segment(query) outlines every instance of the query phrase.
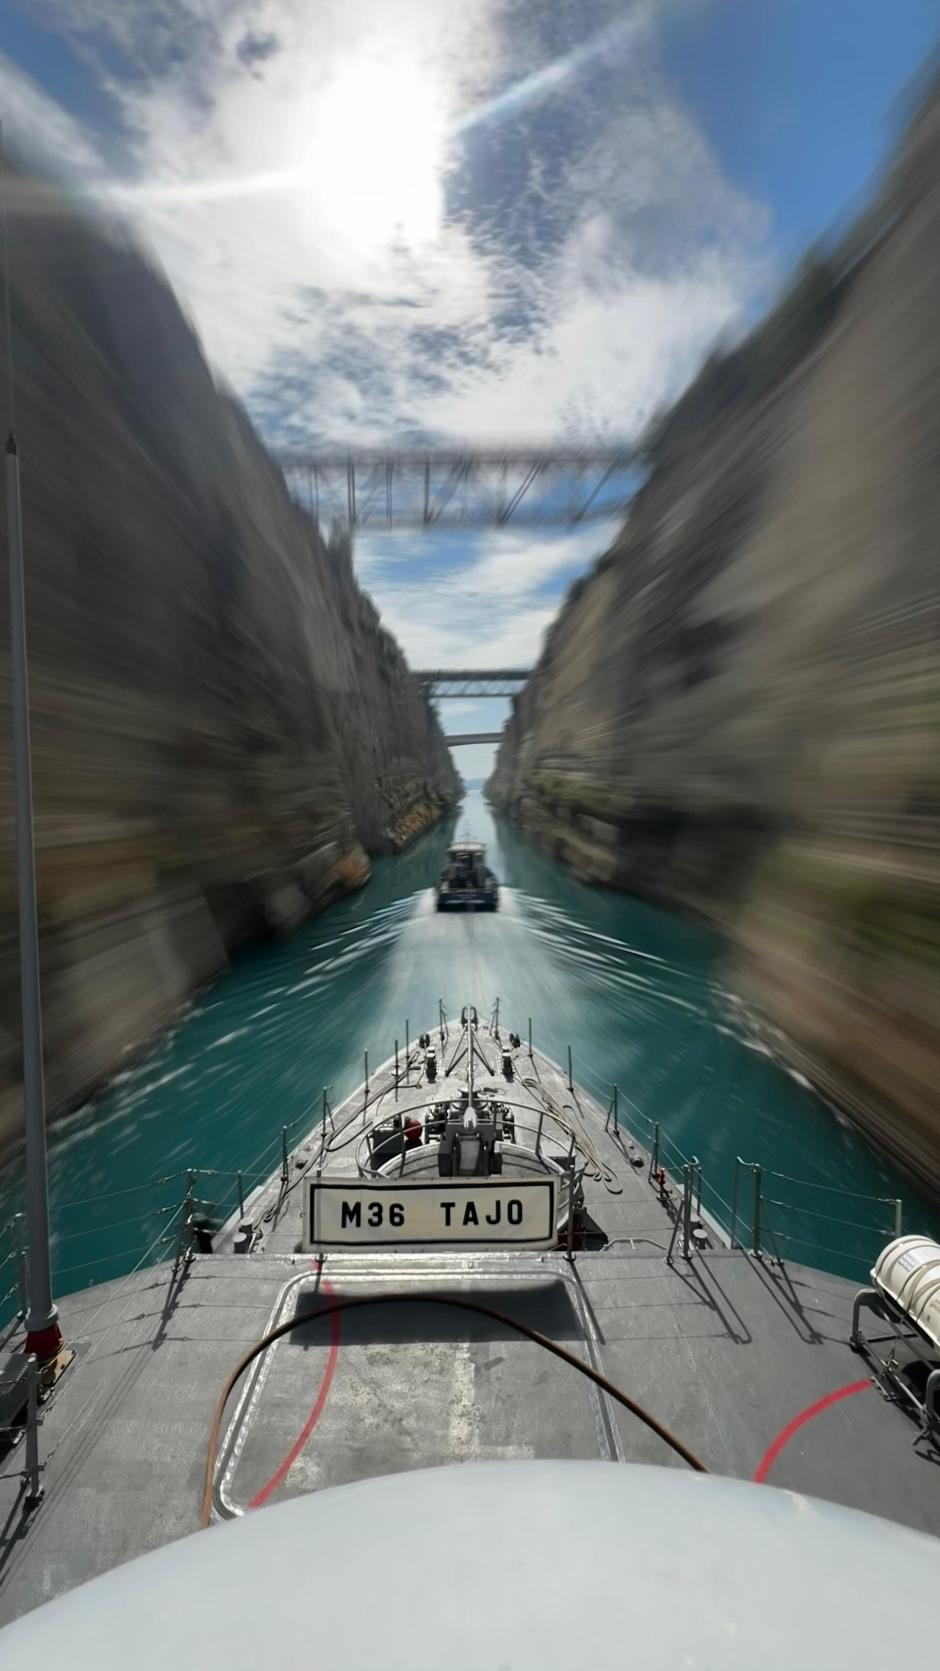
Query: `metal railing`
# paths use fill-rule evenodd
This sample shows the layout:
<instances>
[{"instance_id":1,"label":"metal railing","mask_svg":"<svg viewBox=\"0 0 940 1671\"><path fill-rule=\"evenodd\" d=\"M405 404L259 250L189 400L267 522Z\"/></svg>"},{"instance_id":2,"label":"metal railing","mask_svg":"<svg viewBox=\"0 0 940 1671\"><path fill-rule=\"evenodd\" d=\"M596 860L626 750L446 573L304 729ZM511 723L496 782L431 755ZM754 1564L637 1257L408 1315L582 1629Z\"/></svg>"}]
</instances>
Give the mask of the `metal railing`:
<instances>
[{"instance_id":1,"label":"metal railing","mask_svg":"<svg viewBox=\"0 0 940 1671\"><path fill-rule=\"evenodd\" d=\"M903 1208L900 1198L872 1195L785 1174L736 1157L729 1201L719 1192L695 1155L687 1154L662 1122L654 1120L616 1083L607 1080L567 1046L565 1085L577 1105L577 1085L582 1083L606 1112L605 1129L623 1144L638 1144L646 1153L646 1178L680 1226L684 1250L694 1240L694 1220L708 1220L731 1245L763 1258L864 1265L885 1241L903 1233ZM276 1215L292 1188L290 1161L292 1139L314 1127L316 1110L309 1108L272 1135L250 1164L238 1169L197 1167L90 1197L54 1203L54 1278L72 1289L97 1281L143 1256L153 1262L164 1258L177 1230L165 1226L179 1210L179 1185L185 1181L187 1234L192 1237L201 1222L243 1220L253 1193L280 1168L278 1200L265 1216ZM0 1228L0 1347L9 1340L23 1314L27 1274L19 1215ZM387 1069L371 1075L367 1051L363 1059L365 1094L364 1110L392 1092L397 1113L404 1115L400 1090L411 1085L415 1044L405 1019L403 1060L397 1038ZM311 1164L321 1165L337 1136L335 1112L325 1086L320 1109L318 1150ZM69 1215L112 1203L116 1217L82 1225ZM439 998L436 1034L443 1052L454 1032ZM541 1157L544 1119L557 1123L574 1148L570 1127L546 1111L535 1130L535 1153ZM501 1038L500 998L495 999L486 1033ZM130 1245L108 1247L108 1240L135 1227L143 1234ZM520 1049L533 1057L532 1017ZM690 1180L693 1226L684 1225ZM529 1110L529 1105L500 1098L514 1109ZM844 1234L833 1239L826 1236L826 1225ZM141 1212L128 1211L140 1201Z\"/></svg>"},{"instance_id":2,"label":"metal railing","mask_svg":"<svg viewBox=\"0 0 940 1671\"><path fill-rule=\"evenodd\" d=\"M734 1167L730 1232L731 1246L744 1248L757 1258L769 1257L783 1264L785 1256L799 1263L816 1264L815 1258L802 1255L820 1255L855 1265L870 1265L885 1243L903 1235L903 1199L848 1190L840 1186L797 1177L736 1157ZM840 1248L817 1238L825 1235L826 1224L852 1231L857 1244L863 1242L872 1250L870 1257L847 1246ZM853 1201L884 1210L876 1223L869 1217L844 1217L835 1204L830 1207L822 1203L834 1199L839 1203ZM821 1206L811 1208L804 1199L782 1199L779 1193L768 1195L766 1187L771 1179L775 1185L789 1185L802 1194L813 1191ZM783 1230L774 1216L785 1212L789 1228Z\"/></svg>"},{"instance_id":3,"label":"metal railing","mask_svg":"<svg viewBox=\"0 0 940 1671\"><path fill-rule=\"evenodd\" d=\"M381 1114L359 1133L354 1156L359 1176L373 1176L376 1170L373 1140L377 1133L387 1131L389 1138L401 1137L401 1151L389 1157L389 1162L398 1161L398 1176L403 1175L406 1157L416 1151L408 1149L405 1139L407 1117L428 1113L428 1099ZM562 1115L547 1108L539 1109L539 1121L534 1125L519 1121L513 1112L512 1133L533 1133L536 1140L529 1151L537 1160L554 1164L569 1164L578 1145L576 1133ZM501 1095L499 1101L501 1107L514 1111L518 1109L530 1114L535 1112L531 1103L518 1101ZM547 1120L555 1124L567 1142L563 1142L544 1131ZM545 1148L544 1143L550 1141L557 1145L558 1154ZM526 1145L517 1145L524 1150Z\"/></svg>"},{"instance_id":4,"label":"metal railing","mask_svg":"<svg viewBox=\"0 0 940 1671\"><path fill-rule=\"evenodd\" d=\"M732 1246L760 1258L818 1265L821 1260L851 1268L851 1275L864 1275L885 1243L903 1234L903 1201L900 1197L875 1195L788 1174L735 1157L729 1201L705 1174L698 1158L683 1151L662 1122L652 1120L617 1084L604 1079L587 1063L576 1057L576 1076L606 1108L605 1129L618 1137L623 1133L648 1151L647 1178L674 1217L670 1252L681 1234L683 1251L696 1244L696 1220L706 1215ZM825 1225L851 1233L840 1248L825 1237ZM848 1202L863 1203L877 1210L853 1214ZM800 1197L818 1195L821 1204L816 1208ZM787 1214L785 1229L778 1220L781 1212ZM789 1198L779 1186L790 1186Z\"/></svg>"}]
</instances>

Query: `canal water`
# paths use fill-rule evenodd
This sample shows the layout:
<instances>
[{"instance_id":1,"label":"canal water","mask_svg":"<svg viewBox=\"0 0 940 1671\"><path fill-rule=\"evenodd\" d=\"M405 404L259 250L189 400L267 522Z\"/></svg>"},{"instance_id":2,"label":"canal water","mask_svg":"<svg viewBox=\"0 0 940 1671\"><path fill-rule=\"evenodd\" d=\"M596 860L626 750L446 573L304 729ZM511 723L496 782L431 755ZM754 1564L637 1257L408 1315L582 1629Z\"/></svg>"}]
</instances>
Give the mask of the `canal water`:
<instances>
[{"instance_id":1,"label":"canal water","mask_svg":"<svg viewBox=\"0 0 940 1671\"><path fill-rule=\"evenodd\" d=\"M403 856L378 861L368 888L338 903L286 941L256 949L196 998L174 1027L95 1099L54 1127L49 1147L56 1291L64 1294L172 1253L187 1169L197 1169L196 1193L210 1212L227 1213L236 1205L238 1172L247 1188L278 1164L284 1125L293 1139L314 1123L325 1085L335 1105L362 1080L364 1049L378 1063L400 1042L435 1023L439 997L452 1018L470 1001L484 1019L498 996L502 1021L524 1034L530 1016L535 1043L562 1062L571 1043L576 1077L604 1099L618 1086L620 1120L648 1147L658 1122L664 1161L674 1173L693 1154L702 1164L704 1206L729 1223L736 1155L764 1166L764 1241L796 1260L862 1279L877 1248L894 1233L894 1197L902 1199L905 1228L940 1229L927 1201L806 1086L776 1065L739 1013L723 984L719 944L706 928L639 900L581 885L554 861L523 843L510 824L495 819L479 794L469 794L458 816L426 836ZM503 889L495 914L437 915L430 890L455 827L486 841ZM22 1196L22 1162L13 1162L0 1177L0 1227L7 1224ZM740 1176L738 1230L746 1242L751 1230L752 1174ZM0 1268L0 1295L15 1282L15 1259ZM0 1259L12 1248L10 1230L0 1240Z\"/></svg>"}]
</instances>

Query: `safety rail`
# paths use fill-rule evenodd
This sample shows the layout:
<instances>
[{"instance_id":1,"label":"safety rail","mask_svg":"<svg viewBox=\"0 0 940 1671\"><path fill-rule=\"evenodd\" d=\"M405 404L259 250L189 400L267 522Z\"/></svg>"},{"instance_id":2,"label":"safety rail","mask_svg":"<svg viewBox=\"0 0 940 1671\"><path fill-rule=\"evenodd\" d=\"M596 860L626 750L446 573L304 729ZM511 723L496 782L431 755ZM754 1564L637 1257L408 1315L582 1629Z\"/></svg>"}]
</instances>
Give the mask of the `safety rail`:
<instances>
[{"instance_id":1,"label":"safety rail","mask_svg":"<svg viewBox=\"0 0 940 1671\"><path fill-rule=\"evenodd\" d=\"M703 1209L722 1232L727 1233L731 1215L731 1205L705 1175L696 1156L686 1154L660 1121L651 1120L617 1083L607 1081L579 1056L575 1056L577 1080L584 1079L602 1103L607 1102L605 1129L617 1137L622 1130L648 1152L647 1178L665 1204L673 1205L676 1212L683 1210L686 1168L695 1168L695 1216L700 1218ZM674 1202L674 1191L681 1188L681 1196Z\"/></svg>"},{"instance_id":2,"label":"safety rail","mask_svg":"<svg viewBox=\"0 0 940 1671\"><path fill-rule=\"evenodd\" d=\"M200 1227L210 1221L224 1221L238 1211L242 1217L249 1194L270 1177L280 1152L282 1187L288 1187L290 1140L300 1127L308 1131L315 1117L308 1109L271 1137L246 1168L228 1170L214 1167L185 1168L118 1189L53 1202L53 1279L61 1286L64 1278L70 1291L111 1278L102 1268L110 1265L117 1281L128 1261L164 1261L179 1233L173 1226L177 1215L184 1216L189 1240L194 1242ZM25 1319L29 1278L24 1215L16 1212L0 1229L0 1349L8 1346ZM120 1216L76 1225L70 1215L121 1201ZM130 1245L119 1245L99 1254L100 1239L133 1227L145 1238ZM126 1209L133 1199L142 1200L140 1213L128 1215ZM323 1109L330 1108L327 1089L323 1089ZM173 1196L168 1193L173 1185L183 1186L183 1201L178 1186ZM221 1190L209 1180L224 1181ZM65 1257L55 1263L57 1251Z\"/></svg>"},{"instance_id":3,"label":"safety rail","mask_svg":"<svg viewBox=\"0 0 940 1671\"><path fill-rule=\"evenodd\" d=\"M705 1175L697 1157L685 1153L661 1122L650 1119L616 1083L603 1079L592 1066L576 1056L576 1074L607 1107L605 1129L617 1136L622 1130L648 1151L647 1178L674 1215L670 1254L678 1234L682 1235L683 1253L695 1243L694 1222L704 1211L734 1247L783 1264L785 1257L813 1265L812 1253L851 1267L854 1275L872 1264L866 1254L800 1233L807 1228L800 1219L816 1221L856 1233L857 1239L871 1239L872 1254L903 1233L903 1199L848 1190L837 1184L822 1183L763 1167L760 1163L735 1159L730 1200L724 1197ZM831 1208L814 1208L797 1199L782 1199L779 1191L767 1196L763 1183L771 1178L800 1192L823 1191L832 1201ZM888 1210L877 1223L839 1215L837 1200L865 1202ZM746 1214L742 1205L742 1175L751 1171L750 1209ZM772 1213L787 1212L787 1230L778 1228Z\"/></svg>"},{"instance_id":4,"label":"safety rail","mask_svg":"<svg viewBox=\"0 0 940 1671\"><path fill-rule=\"evenodd\" d=\"M396 1108L380 1115L359 1133L354 1157L359 1175L365 1177L375 1175L374 1152L372 1138L383 1128L390 1128L389 1135L400 1135L402 1139L401 1152L389 1158L399 1160L399 1176L403 1175L405 1160L409 1152L405 1141L407 1116L428 1112L429 1104L427 1099L404 1108ZM567 1153L562 1158L569 1162L578 1146L577 1134L563 1116L548 1108L540 1109L538 1123L531 1125L517 1120L513 1114L512 1129L514 1133L535 1133L535 1143L529 1151L536 1159L557 1164L559 1157L542 1149L546 1121L552 1121L567 1138ZM499 1101L502 1107L513 1110L519 1109L530 1114L535 1112L531 1103L500 1096Z\"/></svg>"},{"instance_id":5,"label":"safety rail","mask_svg":"<svg viewBox=\"0 0 940 1671\"><path fill-rule=\"evenodd\" d=\"M791 1176L736 1157L729 1202L705 1174L697 1157L686 1153L662 1122L654 1120L617 1084L607 1080L567 1045L565 1084L577 1108L577 1085L582 1083L606 1110L605 1130L646 1150L646 1177L679 1225L684 1250L689 1244L687 1203L690 1189L693 1218L707 1217L730 1245L762 1258L834 1261L864 1263L863 1256L826 1238L825 1225L855 1234L858 1245L899 1236L904 1222L901 1199L870 1195ZM293 1187L290 1166L292 1140L318 1125L318 1147L311 1164L320 1165L344 1135L338 1131L329 1087L323 1088L319 1115L310 1107L271 1135L249 1164L240 1168L196 1167L105 1192L52 1203L55 1225L53 1246L62 1261L53 1267L58 1283L69 1277L71 1287L101 1281L105 1267L165 1258L175 1235L180 1199L163 1194L185 1180L185 1219L190 1240L209 1222L243 1221L251 1196L281 1165L275 1216ZM24 1314L28 1273L19 1214L0 1228L0 1347L8 1342ZM408 1113L399 1093L410 1088L417 1044L405 1018L403 1053L400 1038L381 1074L371 1073L367 1051L363 1056L364 1111L392 1094L397 1115ZM439 998L436 1028L430 1036L443 1054L457 1031ZM144 1239L100 1253L101 1240L137 1225ZM569 1124L546 1109L536 1130L535 1153L541 1157L544 1120L550 1120L576 1146ZM497 995L480 1036L502 1040L501 1001ZM77 1224L69 1215L101 1207L112 1202L118 1217ZM837 1203L864 1202L889 1211L861 1217L843 1216ZM533 1024L530 1016L520 1050L533 1059ZM819 1208L793 1197L821 1191ZM530 1111L532 1105L501 1098L510 1108ZM387 1109L372 1124L385 1123L392 1115ZM129 1211L135 1198L142 1203L139 1215Z\"/></svg>"},{"instance_id":6,"label":"safety rail","mask_svg":"<svg viewBox=\"0 0 940 1671\"><path fill-rule=\"evenodd\" d=\"M796 1248L855 1265L868 1265L884 1244L903 1235L903 1200L898 1197L880 1196L779 1172L739 1156L735 1158L730 1233L732 1247L743 1247L757 1258L769 1257L782 1264L785 1257L803 1263L802 1255L788 1250ZM891 1210L878 1223L839 1216L835 1210L809 1207L804 1201L768 1195L764 1189L767 1179L794 1186L801 1192L810 1191L844 1201L855 1200ZM868 1258L847 1248L837 1248L813 1235L802 1235L801 1218L854 1231L858 1238L871 1238L872 1256ZM788 1230L782 1230L773 1220L772 1210L787 1213ZM745 1174L750 1173L749 1187ZM781 1252L781 1244L789 1245Z\"/></svg>"}]
</instances>

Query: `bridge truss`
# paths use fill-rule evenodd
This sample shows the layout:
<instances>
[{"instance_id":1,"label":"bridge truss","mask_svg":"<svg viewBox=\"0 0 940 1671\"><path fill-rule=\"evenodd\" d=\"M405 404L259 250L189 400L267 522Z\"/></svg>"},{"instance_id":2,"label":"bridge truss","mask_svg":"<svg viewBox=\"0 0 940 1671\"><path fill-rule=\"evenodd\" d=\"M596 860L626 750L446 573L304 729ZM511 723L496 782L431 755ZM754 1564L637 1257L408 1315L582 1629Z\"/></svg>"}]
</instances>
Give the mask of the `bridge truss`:
<instances>
[{"instance_id":1,"label":"bridge truss","mask_svg":"<svg viewBox=\"0 0 940 1671\"><path fill-rule=\"evenodd\" d=\"M586 521L622 516L638 484L638 466L633 448L586 448L538 448L320 451L300 450L277 455L291 494L322 526L338 522L356 530L394 531L490 528L511 525L548 528L572 527Z\"/></svg>"},{"instance_id":2,"label":"bridge truss","mask_svg":"<svg viewBox=\"0 0 940 1671\"><path fill-rule=\"evenodd\" d=\"M455 698L509 698L517 694L529 676L529 670L461 670L448 669L444 670L419 670L413 674L431 700Z\"/></svg>"},{"instance_id":3,"label":"bridge truss","mask_svg":"<svg viewBox=\"0 0 940 1671\"><path fill-rule=\"evenodd\" d=\"M502 736L502 732L478 732L480 733L445 734L445 742L451 747L469 744L491 744L500 743Z\"/></svg>"}]
</instances>

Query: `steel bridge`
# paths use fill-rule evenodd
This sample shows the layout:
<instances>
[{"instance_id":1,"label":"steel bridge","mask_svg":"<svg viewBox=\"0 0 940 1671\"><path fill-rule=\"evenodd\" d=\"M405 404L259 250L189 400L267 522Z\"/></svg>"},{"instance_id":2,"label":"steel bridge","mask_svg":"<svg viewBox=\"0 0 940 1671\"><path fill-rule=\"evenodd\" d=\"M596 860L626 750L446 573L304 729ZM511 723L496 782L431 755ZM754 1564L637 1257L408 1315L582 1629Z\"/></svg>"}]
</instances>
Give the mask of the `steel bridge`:
<instances>
[{"instance_id":1,"label":"steel bridge","mask_svg":"<svg viewBox=\"0 0 940 1671\"><path fill-rule=\"evenodd\" d=\"M509 698L516 695L530 675L530 669L464 670L415 670L414 676L428 697L433 700L470 697L481 698Z\"/></svg>"},{"instance_id":2,"label":"steel bridge","mask_svg":"<svg viewBox=\"0 0 940 1671\"><path fill-rule=\"evenodd\" d=\"M316 450L281 451L277 456L292 496L321 524L340 523L352 529L396 531L489 528L510 525L551 528L573 527L587 520L621 517L638 484L638 464L635 447L540 447Z\"/></svg>"},{"instance_id":3,"label":"steel bridge","mask_svg":"<svg viewBox=\"0 0 940 1671\"><path fill-rule=\"evenodd\" d=\"M468 744L478 744L499 743L502 737L502 732L476 732L463 734L446 734L444 739L448 746L453 747Z\"/></svg>"}]
</instances>

